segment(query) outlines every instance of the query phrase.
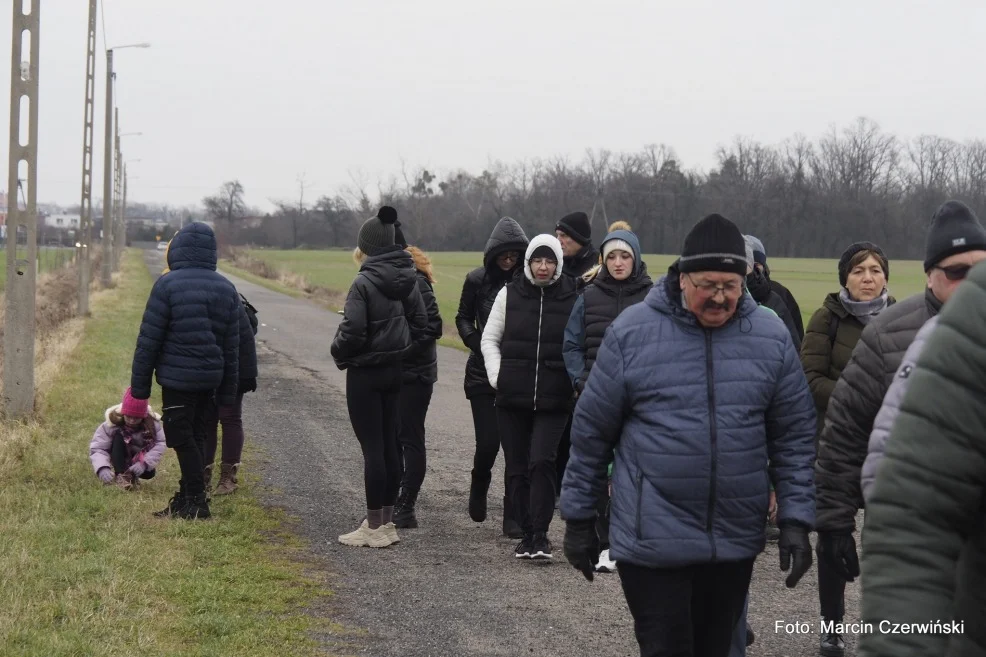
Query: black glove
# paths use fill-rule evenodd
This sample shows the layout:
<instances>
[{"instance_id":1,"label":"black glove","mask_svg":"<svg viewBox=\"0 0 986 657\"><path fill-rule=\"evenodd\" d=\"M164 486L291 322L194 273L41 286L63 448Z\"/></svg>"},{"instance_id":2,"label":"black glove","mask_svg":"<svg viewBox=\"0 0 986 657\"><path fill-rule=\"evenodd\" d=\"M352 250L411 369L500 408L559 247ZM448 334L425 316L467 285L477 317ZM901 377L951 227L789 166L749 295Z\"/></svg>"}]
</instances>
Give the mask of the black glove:
<instances>
[{"instance_id":1,"label":"black glove","mask_svg":"<svg viewBox=\"0 0 986 657\"><path fill-rule=\"evenodd\" d=\"M563 550L567 560L591 582L594 577L594 565L598 556L599 549L598 538L595 531L595 518L583 520L567 520L563 544Z\"/></svg>"},{"instance_id":2,"label":"black glove","mask_svg":"<svg viewBox=\"0 0 986 657\"><path fill-rule=\"evenodd\" d=\"M244 394L250 392L255 392L257 389L257 378L246 378L239 380L238 391L239 394Z\"/></svg>"},{"instance_id":3,"label":"black glove","mask_svg":"<svg viewBox=\"0 0 986 657\"><path fill-rule=\"evenodd\" d=\"M824 559L831 568L848 582L852 582L855 578L860 576L860 566L854 538L852 532L818 532L817 554L820 561Z\"/></svg>"},{"instance_id":4,"label":"black glove","mask_svg":"<svg viewBox=\"0 0 986 657\"><path fill-rule=\"evenodd\" d=\"M780 525L780 536L778 542L780 561L780 569L784 572L791 571L786 580L786 586L793 589L809 569L812 563L812 553L807 528L797 523L785 522Z\"/></svg>"}]
</instances>

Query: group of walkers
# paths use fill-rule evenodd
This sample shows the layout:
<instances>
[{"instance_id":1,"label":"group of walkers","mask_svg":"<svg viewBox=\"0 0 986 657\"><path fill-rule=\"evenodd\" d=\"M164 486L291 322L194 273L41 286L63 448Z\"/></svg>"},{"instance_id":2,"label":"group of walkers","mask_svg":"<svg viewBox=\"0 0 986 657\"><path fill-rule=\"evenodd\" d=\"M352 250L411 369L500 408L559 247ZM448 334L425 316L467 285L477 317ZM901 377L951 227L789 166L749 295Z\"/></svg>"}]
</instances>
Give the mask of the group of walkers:
<instances>
[{"instance_id":1,"label":"group of walkers","mask_svg":"<svg viewBox=\"0 0 986 657\"><path fill-rule=\"evenodd\" d=\"M794 588L813 563L809 532L817 530L820 656L844 656L845 586L863 574L863 621L924 622L968 620L964 634L868 632L859 638L863 655L986 654L983 616L986 461L986 264L986 231L967 205L949 200L933 216L926 241L925 293L899 301L889 294L890 260L876 243L856 242L838 260L838 290L827 296L804 328L794 296L771 277L763 244L717 213L703 218L688 232L680 255L663 276L652 281L630 225L614 224L597 249L592 243L589 217L577 211L560 219L554 233L529 237L509 216L495 224L480 266L465 277L455 325L469 352L463 385L474 418L475 448L467 512L476 523L486 521L492 469L501 446L505 463L502 533L519 540L512 554L519 559L550 560L554 550L547 535L557 504L566 523L563 554L591 582L595 572L618 572L642 655L740 656L755 639L745 620L754 562L773 533L788 588ZM141 328L130 389L119 407L110 408L90 447L95 471L108 484L152 477L165 443L177 451L183 481L165 513L186 517L209 516L204 480L211 453L204 445L212 419L238 416L243 393L256 388L256 354L243 305L234 287L215 271L215 240L209 228L194 223L176 235L167 257L171 271L154 285ZM359 264L330 353L346 375L347 405L364 458L366 517L357 529L338 538L342 545L384 547L400 542L397 529L417 527L415 505L425 474L425 419L437 373L437 341L443 333L428 256L405 241L395 209L384 207L360 227L355 258ZM165 392L162 421L147 406L152 370ZM868 506L862 568L854 539L857 512Z\"/></svg>"}]
</instances>

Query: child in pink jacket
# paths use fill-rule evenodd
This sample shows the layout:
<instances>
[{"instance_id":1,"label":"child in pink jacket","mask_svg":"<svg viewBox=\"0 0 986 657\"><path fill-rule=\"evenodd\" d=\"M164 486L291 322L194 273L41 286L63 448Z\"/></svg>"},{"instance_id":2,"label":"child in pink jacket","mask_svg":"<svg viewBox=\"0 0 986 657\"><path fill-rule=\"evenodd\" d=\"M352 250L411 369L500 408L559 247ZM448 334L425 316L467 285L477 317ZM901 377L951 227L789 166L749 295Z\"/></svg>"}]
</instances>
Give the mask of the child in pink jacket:
<instances>
[{"instance_id":1,"label":"child in pink jacket","mask_svg":"<svg viewBox=\"0 0 986 657\"><path fill-rule=\"evenodd\" d=\"M130 490L136 487L138 479L152 479L155 475L157 466L165 450L165 436L160 416L152 412L146 400L135 400L128 387L121 403L106 410L105 421L97 428L90 444L90 458L94 471L101 481L107 485L115 483L124 490Z\"/></svg>"}]
</instances>

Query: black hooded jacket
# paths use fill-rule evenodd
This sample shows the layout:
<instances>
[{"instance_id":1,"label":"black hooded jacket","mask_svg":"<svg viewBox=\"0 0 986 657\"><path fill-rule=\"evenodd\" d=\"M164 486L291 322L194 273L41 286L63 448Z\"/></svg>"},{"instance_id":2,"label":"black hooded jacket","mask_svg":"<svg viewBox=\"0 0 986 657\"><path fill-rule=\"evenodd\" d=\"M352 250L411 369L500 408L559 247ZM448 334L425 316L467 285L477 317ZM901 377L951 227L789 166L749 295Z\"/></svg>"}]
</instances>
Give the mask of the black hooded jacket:
<instances>
[{"instance_id":1,"label":"black hooded jacket","mask_svg":"<svg viewBox=\"0 0 986 657\"><path fill-rule=\"evenodd\" d=\"M771 279L769 268L765 270L772 291L776 293L784 303L789 311L798 334L799 340L803 340L805 333L805 329L799 305L790 290L780 283Z\"/></svg>"},{"instance_id":2,"label":"black hooded jacket","mask_svg":"<svg viewBox=\"0 0 986 657\"><path fill-rule=\"evenodd\" d=\"M481 337L494 301L501 288L516 277L522 266L529 240L520 225L513 218L503 217L496 225L484 249L483 266L475 269L468 274L465 279L455 320L457 330L464 343L470 350L465 372L464 388L467 398L484 394L492 396L496 393L489 383L480 345ZM515 268L508 272L502 271L496 263L497 256L508 251L517 251L519 256Z\"/></svg>"},{"instance_id":3,"label":"black hooded jacket","mask_svg":"<svg viewBox=\"0 0 986 657\"><path fill-rule=\"evenodd\" d=\"M761 272L755 269L747 278L747 286L752 296L757 303L773 310L789 330L796 349L800 354L803 333L799 333L798 325L791 310L779 294L772 289L771 281Z\"/></svg>"},{"instance_id":4,"label":"black hooded jacket","mask_svg":"<svg viewBox=\"0 0 986 657\"><path fill-rule=\"evenodd\" d=\"M598 263L599 251L590 243L585 246L575 255L571 257L564 257L563 262L563 270L562 274L574 279L576 279L577 286L581 288L584 282L580 278Z\"/></svg>"},{"instance_id":5,"label":"black hooded jacket","mask_svg":"<svg viewBox=\"0 0 986 657\"><path fill-rule=\"evenodd\" d=\"M171 242L167 258L170 271L155 282L145 307L132 364L131 386L135 399L146 399L150 396L153 373L161 386L185 392L203 392L215 390L220 405L232 405L235 401L239 380L240 325L242 306L239 295L232 283L216 271L217 245L214 231L205 223L191 223L182 228Z\"/></svg>"},{"instance_id":6,"label":"black hooded jacket","mask_svg":"<svg viewBox=\"0 0 986 657\"><path fill-rule=\"evenodd\" d=\"M428 341L428 318L417 283L417 274L411 255L397 245L381 253L367 257L349 291L344 309L344 318L338 328L331 346L331 354L339 369L402 364L403 356L411 349L412 343Z\"/></svg>"}]
</instances>

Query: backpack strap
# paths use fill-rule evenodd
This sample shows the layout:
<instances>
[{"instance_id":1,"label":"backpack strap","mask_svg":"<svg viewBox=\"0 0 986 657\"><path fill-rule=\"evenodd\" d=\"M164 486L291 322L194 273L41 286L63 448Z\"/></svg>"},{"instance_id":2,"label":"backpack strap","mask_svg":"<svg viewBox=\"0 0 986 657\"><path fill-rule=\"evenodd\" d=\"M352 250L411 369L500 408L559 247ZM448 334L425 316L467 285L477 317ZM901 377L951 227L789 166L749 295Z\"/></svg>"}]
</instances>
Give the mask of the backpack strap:
<instances>
[{"instance_id":1,"label":"backpack strap","mask_svg":"<svg viewBox=\"0 0 986 657\"><path fill-rule=\"evenodd\" d=\"M833 313L830 316L830 320L828 326L828 333L830 345L834 347L836 340L840 322L840 318L837 314Z\"/></svg>"}]
</instances>

